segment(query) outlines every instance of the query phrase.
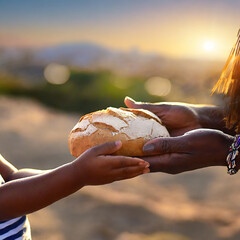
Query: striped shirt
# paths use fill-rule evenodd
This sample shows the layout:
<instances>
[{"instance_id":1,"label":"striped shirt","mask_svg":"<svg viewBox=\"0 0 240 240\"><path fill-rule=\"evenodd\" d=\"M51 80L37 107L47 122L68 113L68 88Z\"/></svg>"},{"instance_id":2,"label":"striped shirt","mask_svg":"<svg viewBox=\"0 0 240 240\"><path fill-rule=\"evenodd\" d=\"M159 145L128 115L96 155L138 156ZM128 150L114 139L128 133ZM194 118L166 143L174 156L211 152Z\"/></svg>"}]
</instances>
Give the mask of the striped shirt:
<instances>
[{"instance_id":1,"label":"striped shirt","mask_svg":"<svg viewBox=\"0 0 240 240\"><path fill-rule=\"evenodd\" d=\"M0 240L31 240L31 234L29 222L26 216L21 216L23 217L20 217L6 221L0 221ZM1 175L0 176L0 185L4 184L5 183Z\"/></svg>"}]
</instances>

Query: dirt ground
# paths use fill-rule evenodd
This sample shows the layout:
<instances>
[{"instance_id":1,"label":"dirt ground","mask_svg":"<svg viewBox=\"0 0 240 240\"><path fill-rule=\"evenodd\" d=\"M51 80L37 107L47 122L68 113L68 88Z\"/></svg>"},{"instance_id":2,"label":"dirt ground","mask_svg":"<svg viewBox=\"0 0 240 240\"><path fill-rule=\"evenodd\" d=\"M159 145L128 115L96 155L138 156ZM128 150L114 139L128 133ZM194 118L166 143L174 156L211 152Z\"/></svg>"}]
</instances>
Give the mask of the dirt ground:
<instances>
[{"instance_id":1,"label":"dirt ground","mask_svg":"<svg viewBox=\"0 0 240 240\"><path fill-rule=\"evenodd\" d=\"M162 240L215 240L219 239L240 240L240 175L228 176L224 167L215 167L173 176L161 173L149 174L133 179L97 187L86 187L71 196L35 213L29 215L34 240ZM51 110L35 102L25 99L19 99L0 97L0 153L18 168L32 168L47 169L56 167L74 159L69 153L67 139L69 132L78 120L80 115L71 115Z\"/></svg>"}]
</instances>

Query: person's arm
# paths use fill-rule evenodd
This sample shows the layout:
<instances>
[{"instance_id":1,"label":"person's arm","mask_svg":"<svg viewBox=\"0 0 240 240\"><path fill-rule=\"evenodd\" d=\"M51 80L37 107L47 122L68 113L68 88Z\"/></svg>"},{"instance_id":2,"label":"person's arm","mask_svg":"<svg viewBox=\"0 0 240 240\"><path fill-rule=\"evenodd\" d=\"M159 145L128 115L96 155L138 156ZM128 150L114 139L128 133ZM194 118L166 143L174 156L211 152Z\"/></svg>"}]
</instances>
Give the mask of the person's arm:
<instances>
[{"instance_id":1,"label":"person's arm","mask_svg":"<svg viewBox=\"0 0 240 240\"><path fill-rule=\"evenodd\" d=\"M224 116L223 108L211 105L206 105L194 104L166 102L156 103L147 103L137 102L132 99L128 97L124 99L126 106L130 108L141 108L146 109L154 113L161 119L163 123L167 128L171 136L178 136L183 134L189 131L200 128L208 128L220 130L228 134L232 135L236 134L234 130L230 130L225 127Z\"/></svg>"},{"instance_id":2,"label":"person's arm","mask_svg":"<svg viewBox=\"0 0 240 240\"><path fill-rule=\"evenodd\" d=\"M200 125L204 128L214 129L222 131L225 133L232 135L235 135L236 133L234 129L230 129L226 128L225 122L224 119L224 111L222 107L211 105L190 105L196 112L197 113Z\"/></svg>"},{"instance_id":3,"label":"person's arm","mask_svg":"<svg viewBox=\"0 0 240 240\"><path fill-rule=\"evenodd\" d=\"M19 170L10 163L4 159L2 155L0 153L0 172L6 182L11 181L17 179L33 176L49 172L51 170L47 170L29 169L21 169Z\"/></svg>"},{"instance_id":4,"label":"person's arm","mask_svg":"<svg viewBox=\"0 0 240 240\"><path fill-rule=\"evenodd\" d=\"M211 166L225 166L227 171L227 167L226 159L229 152L229 148L233 141L234 137L217 130L207 129L196 129L198 130L193 130L187 133L182 136L173 137L169 138L158 138L150 141L145 144L143 150L147 156L142 158L150 163L151 172L164 172L172 174L176 174L187 171L191 171L196 169L203 168ZM237 161L237 168L239 168L239 161Z\"/></svg>"},{"instance_id":5,"label":"person's arm","mask_svg":"<svg viewBox=\"0 0 240 240\"><path fill-rule=\"evenodd\" d=\"M1 159L0 163L0 172L3 177L8 179L8 182L0 186L0 221L15 218L35 211L45 207L75 192L84 186L89 185L97 185L110 183L114 181L131 178L141 174L149 172L149 164L142 160L137 158L120 156L104 155L107 154L111 154L119 149L121 146L121 142L113 142L100 145L89 150L84 153L74 161L72 162L57 168L46 172L39 172L42 174L31 174L34 175L10 181L11 177L18 173L16 168L15 168L5 160ZM29 174L24 171L27 176ZM23 176L20 171L20 176Z\"/></svg>"},{"instance_id":6,"label":"person's arm","mask_svg":"<svg viewBox=\"0 0 240 240\"><path fill-rule=\"evenodd\" d=\"M20 169L15 172L9 176L8 181L10 181L22 178L30 177L35 176L37 175L46 173L52 171L50 170L44 170L32 169L26 168L24 169Z\"/></svg>"},{"instance_id":7,"label":"person's arm","mask_svg":"<svg viewBox=\"0 0 240 240\"><path fill-rule=\"evenodd\" d=\"M45 174L42 174L31 177L23 178L17 180L9 181L0 187L0 220L6 220L21 216L35 211L47 206L60 199L76 191L85 185L83 182L76 180L78 179L71 163L70 163L53 170Z\"/></svg>"}]
</instances>

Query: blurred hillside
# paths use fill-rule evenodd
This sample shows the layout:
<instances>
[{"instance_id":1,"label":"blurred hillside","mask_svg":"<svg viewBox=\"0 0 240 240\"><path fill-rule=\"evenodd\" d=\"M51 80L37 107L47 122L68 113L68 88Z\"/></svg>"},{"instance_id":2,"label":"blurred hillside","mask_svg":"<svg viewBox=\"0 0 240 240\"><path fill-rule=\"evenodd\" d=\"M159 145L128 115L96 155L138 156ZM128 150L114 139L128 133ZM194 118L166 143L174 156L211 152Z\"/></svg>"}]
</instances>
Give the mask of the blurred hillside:
<instances>
[{"instance_id":1,"label":"blurred hillside","mask_svg":"<svg viewBox=\"0 0 240 240\"><path fill-rule=\"evenodd\" d=\"M123 100L126 95L129 95L136 98L141 98L146 101L156 101L161 99L148 94L144 87L144 82L143 78L135 77L121 77L108 71L100 71L96 72L84 71L71 71L70 78L65 84L57 85L52 84L45 81L40 82L37 84L27 84L20 79L15 78L10 75L0 75L0 94L24 97L30 97L52 107L67 111L87 113L87 112L105 108L109 106L119 107L123 105ZM119 82L127 84L127 88L119 86Z\"/></svg>"},{"instance_id":2,"label":"blurred hillside","mask_svg":"<svg viewBox=\"0 0 240 240\"><path fill-rule=\"evenodd\" d=\"M94 110L104 108L110 105L118 107L121 106L124 96L128 95L138 100L155 102L158 101L181 101L195 103L211 103L218 104L220 100L216 97L210 97L212 87L217 80L219 76L224 63L222 62L209 61L185 59L171 59L160 55L147 53L142 53L135 49L128 52L123 52L111 49L91 43L77 43L73 44L67 44L38 49L10 48L0 48L0 93L21 96L26 96L34 98L48 105L65 110L72 111L88 112ZM52 63L59 64L66 67L70 72L70 76L64 84L56 85L47 82L44 73L47 66ZM167 79L170 86L167 94L154 94L146 89L146 82L153 77ZM155 88L164 88L160 81Z\"/></svg>"}]
</instances>

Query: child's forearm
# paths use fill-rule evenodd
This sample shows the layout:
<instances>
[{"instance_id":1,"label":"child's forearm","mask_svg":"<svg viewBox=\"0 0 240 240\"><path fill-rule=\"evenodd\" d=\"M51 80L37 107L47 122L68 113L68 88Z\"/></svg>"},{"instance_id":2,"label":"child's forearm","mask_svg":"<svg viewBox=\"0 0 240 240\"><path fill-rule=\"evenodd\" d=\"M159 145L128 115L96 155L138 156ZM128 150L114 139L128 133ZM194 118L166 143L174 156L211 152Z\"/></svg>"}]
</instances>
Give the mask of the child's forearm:
<instances>
[{"instance_id":1,"label":"child's forearm","mask_svg":"<svg viewBox=\"0 0 240 240\"><path fill-rule=\"evenodd\" d=\"M72 163L69 163L53 170L34 176L16 180L11 181L5 184L0 187L0 221L9 219L13 218L36 211L49 205L60 199L65 197L76 191L84 186L74 167Z\"/></svg>"},{"instance_id":2,"label":"child's forearm","mask_svg":"<svg viewBox=\"0 0 240 240\"><path fill-rule=\"evenodd\" d=\"M8 177L7 181L10 181L22 178L35 176L37 175L46 173L52 171L50 170L46 170L30 169L22 169L18 170L14 172Z\"/></svg>"},{"instance_id":3,"label":"child's forearm","mask_svg":"<svg viewBox=\"0 0 240 240\"><path fill-rule=\"evenodd\" d=\"M0 173L6 182L14 180L21 178L33 176L45 173L50 170L46 170L28 169L21 169L19 170L6 160L0 154Z\"/></svg>"}]
</instances>

